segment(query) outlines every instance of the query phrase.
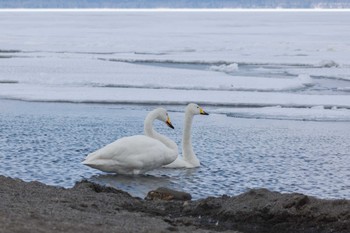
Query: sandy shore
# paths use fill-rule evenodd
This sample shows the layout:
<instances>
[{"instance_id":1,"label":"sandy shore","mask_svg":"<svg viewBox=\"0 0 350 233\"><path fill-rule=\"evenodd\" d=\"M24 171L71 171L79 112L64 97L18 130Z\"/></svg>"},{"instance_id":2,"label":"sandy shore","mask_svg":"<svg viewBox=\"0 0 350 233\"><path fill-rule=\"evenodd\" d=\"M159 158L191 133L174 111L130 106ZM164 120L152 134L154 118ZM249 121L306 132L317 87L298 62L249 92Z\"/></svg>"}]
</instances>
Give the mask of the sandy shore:
<instances>
[{"instance_id":1,"label":"sandy shore","mask_svg":"<svg viewBox=\"0 0 350 233\"><path fill-rule=\"evenodd\" d=\"M313 232L322 233L337 232L341 233L350 232L350 200L322 200L300 194L282 194L264 189L255 189L235 197L224 196L216 198L211 197L195 201L178 201L144 200L132 197L128 193L108 187L104 187L85 181L80 182L70 189L50 186L37 182L26 182L16 179L0 176L0 232L143 232L213 232L218 231L241 232Z\"/></svg>"}]
</instances>

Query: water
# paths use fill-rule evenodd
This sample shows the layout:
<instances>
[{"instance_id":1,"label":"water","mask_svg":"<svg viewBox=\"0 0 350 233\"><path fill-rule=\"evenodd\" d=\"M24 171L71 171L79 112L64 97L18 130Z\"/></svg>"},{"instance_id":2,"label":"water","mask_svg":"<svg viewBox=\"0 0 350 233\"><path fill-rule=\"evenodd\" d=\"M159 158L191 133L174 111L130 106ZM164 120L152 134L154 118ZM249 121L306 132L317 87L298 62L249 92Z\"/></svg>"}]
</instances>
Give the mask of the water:
<instances>
[{"instance_id":1,"label":"water","mask_svg":"<svg viewBox=\"0 0 350 233\"><path fill-rule=\"evenodd\" d=\"M0 50L0 174L30 181L37 180L52 185L70 187L83 178L125 190L136 196L144 197L149 190L163 186L190 192L195 199L213 195L236 195L251 188L262 187L283 192L299 192L325 198L350 198L349 134L350 124L349 34L348 25L350 15L346 12L199 12L194 14L190 12L40 12L1 12L0 28L3 35ZM211 116L196 116L193 127L194 148L203 165L198 169L159 169L142 176L124 176L107 174L80 164L87 154L123 136L142 134L143 121L147 113L155 107L149 104L166 104L177 130L172 130L158 122L154 127L180 144L183 118L183 104L189 102L202 103ZM13 100L39 101L48 103L21 102ZM241 109L229 108L240 105ZM134 105L120 105L127 102Z\"/></svg>"},{"instance_id":2,"label":"water","mask_svg":"<svg viewBox=\"0 0 350 233\"><path fill-rule=\"evenodd\" d=\"M189 169L158 169L141 176L124 176L104 173L90 168L80 163L87 154L123 136L142 134L144 116L156 106L138 105L104 105L49 103L36 103L0 100L0 174L23 179L27 181L37 180L47 184L68 187L72 187L74 183L82 179L89 179L101 184L109 185L129 192L135 196L144 197L149 190L162 186L183 190L191 193L194 199L203 198L207 196L236 195L252 188L262 187L281 192L299 192L323 198L350 198L350 147L349 140L350 124L346 122L323 122L235 118L217 114L195 117L193 127L193 147L202 164L201 168ZM183 106L168 106L172 121L176 129L172 130L160 123L155 123L155 128L180 144L181 138L183 114ZM213 109L203 106L209 112Z\"/></svg>"}]
</instances>

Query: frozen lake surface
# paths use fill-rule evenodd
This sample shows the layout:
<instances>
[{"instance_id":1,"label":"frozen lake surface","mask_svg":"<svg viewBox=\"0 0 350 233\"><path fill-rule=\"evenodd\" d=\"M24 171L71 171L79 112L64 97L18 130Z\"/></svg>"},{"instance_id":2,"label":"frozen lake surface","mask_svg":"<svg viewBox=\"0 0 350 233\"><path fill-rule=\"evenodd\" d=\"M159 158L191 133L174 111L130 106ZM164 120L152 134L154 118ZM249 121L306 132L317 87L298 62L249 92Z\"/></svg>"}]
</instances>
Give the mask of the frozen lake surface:
<instances>
[{"instance_id":1,"label":"frozen lake surface","mask_svg":"<svg viewBox=\"0 0 350 233\"><path fill-rule=\"evenodd\" d=\"M67 187L84 178L123 189L137 196L144 196L148 190L161 186L165 186L188 191L197 199L208 195L237 194L254 187L263 187L284 192L300 192L326 198L350 198L350 156L349 152L350 104L350 31L348 27L350 12L120 12L2 12L0 18L0 174ZM183 107L190 102L200 103L211 115L207 117L196 116L193 131L194 147L202 163L202 168L186 170L158 169L143 176L133 177L106 174L81 165L80 161L89 153L121 137L142 133L144 116L159 104L170 111L176 130L172 131L157 123L156 128L180 144L182 127Z\"/></svg>"},{"instance_id":2,"label":"frozen lake surface","mask_svg":"<svg viewBox=\"0 0 350 233\"><path fill-rule=\"evenodd\" d=\"M350 19L350 12L277 12L0 12L0 27L2 34L0 41L0 98L37 101L103 103L181 104L189 102L232 107L264 107L279 106L293 108L323 106L327 108L350 108L350 65L348 57L350 53L350 30L347 30Z\"/></svg>"}]
</instances>

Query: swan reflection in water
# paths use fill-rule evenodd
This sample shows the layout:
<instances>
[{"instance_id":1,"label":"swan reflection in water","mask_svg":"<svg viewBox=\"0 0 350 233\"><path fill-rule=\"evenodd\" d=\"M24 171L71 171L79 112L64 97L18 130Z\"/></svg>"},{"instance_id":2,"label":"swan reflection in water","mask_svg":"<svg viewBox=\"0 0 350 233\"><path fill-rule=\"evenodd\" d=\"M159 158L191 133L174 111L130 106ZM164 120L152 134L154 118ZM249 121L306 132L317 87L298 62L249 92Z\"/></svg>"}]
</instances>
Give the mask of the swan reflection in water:
<instances>
[{"instance_id":1,"label":"swan reflection in water","mask_svg":"<svg viewBox=\"0 0 350 233\"><path fill-rule=\"evenodd\" d=\"M135 197L144 198L146 197L148 192L156 189L160 187L164 187L174 189L178 191L186 191L186 183L191 183L190 179L197 170L197 169L173 169L169 171L169 169L161 169L150 172L150 174L135 175L109 174L101 174L92 176L88 180L95 183L115 188L127 192Z\"/></svg>"}]
</instances>

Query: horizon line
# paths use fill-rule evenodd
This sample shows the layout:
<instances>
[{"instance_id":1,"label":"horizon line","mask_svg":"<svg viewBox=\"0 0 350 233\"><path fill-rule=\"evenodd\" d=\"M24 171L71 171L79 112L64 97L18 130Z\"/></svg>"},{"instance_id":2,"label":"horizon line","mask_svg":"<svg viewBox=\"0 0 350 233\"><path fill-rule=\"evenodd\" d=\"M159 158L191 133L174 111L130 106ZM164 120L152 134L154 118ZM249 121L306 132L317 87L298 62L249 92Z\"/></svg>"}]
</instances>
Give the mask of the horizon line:
<instances>
[{"instance_id":1,"label":"horizon line","mask_svg":"<svg viewBox=\"0 0 350 233\"><path fill-rule=\"evenodd\" d=\"M0 8L0 12L350 12L350 8Z\"/></svg>"}]
</instances>

